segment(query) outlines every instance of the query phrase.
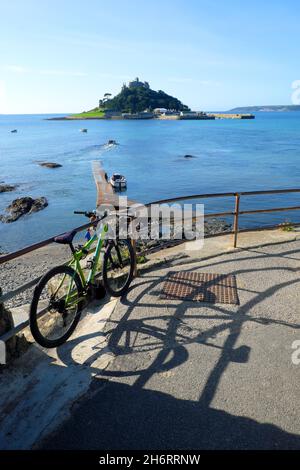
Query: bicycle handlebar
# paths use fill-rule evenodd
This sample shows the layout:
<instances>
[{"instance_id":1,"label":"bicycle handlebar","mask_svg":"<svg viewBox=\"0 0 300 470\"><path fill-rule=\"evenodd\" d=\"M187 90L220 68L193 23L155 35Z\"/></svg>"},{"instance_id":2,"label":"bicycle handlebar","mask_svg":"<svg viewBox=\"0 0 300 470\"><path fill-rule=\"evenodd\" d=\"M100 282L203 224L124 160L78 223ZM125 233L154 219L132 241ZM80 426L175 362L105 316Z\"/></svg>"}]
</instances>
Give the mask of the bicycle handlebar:
<instances>
[{"instance_id":1,"label":"bicycle handlebar","mask_svg":"<svg viewBox=\"0 0 300 470\"><path fill-rule=\"evenodd\" d=\"M74 211L74 214L78 214L86 216L87 218L96 217L97 217L96 211ZM101 220L107 216L107 212L105 212L103 216L98 219Z\"/></svg>"},{"instance_id":2,"label":"bicycle handlebar","mask_svg":"<svg viewBox=\"0 0 300 470\"><path fill-rule=\"evenodd\" d=\"M74 214L78 214L86 216L88 218L92 218L90 217L96 216L96 212L92 211L74 211Z\"/></svg>"}]
</instances>

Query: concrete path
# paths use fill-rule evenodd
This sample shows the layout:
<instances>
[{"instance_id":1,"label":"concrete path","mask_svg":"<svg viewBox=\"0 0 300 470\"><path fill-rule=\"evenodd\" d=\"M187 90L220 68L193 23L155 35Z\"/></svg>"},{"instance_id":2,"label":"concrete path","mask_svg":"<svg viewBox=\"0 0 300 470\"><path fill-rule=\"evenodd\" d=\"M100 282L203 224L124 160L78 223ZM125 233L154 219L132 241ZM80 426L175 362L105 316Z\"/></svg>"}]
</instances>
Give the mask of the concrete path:
<instances>
[{"instance_id":1,"label":"concrete path","mask_svg":"<svg viewBox=\"0 0 300 470\"><path fill-rule=\"evenodd\" d=\"M182 258L176 262L176 256L163 267L155 266L136 280L127 296L118 304L105 327L107 346L115 357L105 370L99 371L93 379L88 391L72 410L72 416L40 445L44 448L123 449L192 449L300 449L300 443L300 364L293 363L292 356L300 357L293 348L295 341L300 341L300 242L294 234L292 241L276 240L277 244L265 247L261 240L226 254L211 253L210 259L187 255L181 251ZM159 296L165 276L171 270L217 273L236 274L240 306L191 302L161 300Z\"/></svg>"},{"instance_id":2,"label":"concrete path","mask_svg":"<svg viewBox=\"0 0 300 470\"><path fill-rule=\"evenodd\" d=\"M67 343L57 349L46 350L34 344L28 349L26 353L7 369L0 372L0 449L31 449L36 442L70 416L71 409L77 399L87 392L92 381L92 377L102 369L106 368L113 357L107 345L104 329L105 324L115 307L117 301L114 300L106 304L94 303L87 308L72 337ZM28 339L32 338L28 328L25 333Z\"/></svg>"},{"instance_id":3,"label":"concrete path","mask_svg":"<svg viewBox=\"0 0 300 470\"><path fill-rule=\"evenodd\" d=\"M183 258L196 260L197 259L201 260L206 259L222 254L231 253L235 253L239 250L251 248L256 248L271 245L300 240L300 226L292 231L287 232L280 229L246 232L239 233L238 238L237 248L233 248L233 235L229 234L211 237L203 240L203 245L199 247L199 241L192 241L146 255L150 264L156 264L160 260L174 260L180 258L181 263Z\"/></svg>"}]
</instances>

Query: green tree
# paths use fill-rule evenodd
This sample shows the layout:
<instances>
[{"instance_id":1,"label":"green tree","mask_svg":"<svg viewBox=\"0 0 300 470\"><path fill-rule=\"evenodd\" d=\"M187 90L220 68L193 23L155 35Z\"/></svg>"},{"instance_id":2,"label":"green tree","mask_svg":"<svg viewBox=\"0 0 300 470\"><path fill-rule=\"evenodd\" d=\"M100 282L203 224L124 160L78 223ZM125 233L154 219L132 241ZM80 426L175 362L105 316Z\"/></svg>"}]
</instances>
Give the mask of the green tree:
<instances>
[{"instance_id":1,"label":"green tree","mask_svg":"<svg viewBox=\"0 0 300 470\"><path fill-rule=\"evenodd\" d=\"M189 109L186 105L182 104L180 100L167 94L161 90L157 91L152 90L146 87L130 88L123 86L121 92L113 98L111 100L105 93L104 98L106 98L105 105L106 109L117 111L122 111L127 110L132 113L140 112L146 109L165 108L180 111Z\"/></svg>"}]
</instances>

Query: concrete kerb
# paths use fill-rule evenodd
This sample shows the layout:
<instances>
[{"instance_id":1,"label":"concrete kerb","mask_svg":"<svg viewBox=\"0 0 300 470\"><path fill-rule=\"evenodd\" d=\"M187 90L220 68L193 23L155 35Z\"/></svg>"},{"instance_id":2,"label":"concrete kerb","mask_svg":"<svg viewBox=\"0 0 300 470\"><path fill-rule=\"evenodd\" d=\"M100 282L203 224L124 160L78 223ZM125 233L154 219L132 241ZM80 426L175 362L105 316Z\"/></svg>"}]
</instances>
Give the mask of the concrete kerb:
<instances>
[{"instance_id":1,"label":"concrete kerb","mask_svg":"<svg viewBox=\"0 0 300 470\"><path fill-rule=\"evenodd\" d=\"M233 234L223 235L219 237L208 238L204 240L211 242L217 238L224 238L224 241L228 242L228 245L222 249L217 250L213 253L205 255L205 244L202 251L203 255L201 257L199 251L197 251L197 258L195 255L195 251L191 250L184 250L183 248L184 244L177 246L167 248L150 254L149 261L143 264L137 265L137 271L138 275L141 275L164 265L176 263L177 266L184 265L187 261L192 259L196 262L209 260L222 255L229 255L232 253L242 252L246 249L254 249L272 245L278 245L295 241L300 239L300 232L290 232L284 233L277 230L267 230L262 232L252 231L243 233L240 235L250 235L258 236L263 233L264 235L272 233L278 236L281 239L277 240L264 241L253 244L244 244L243 246L239 246L235 248L229 245ZM189 244L194 242L185 242Z\"/></svg>"},{"instance_id":2,"label":"concrete kerb","mask_svg":"<svg viewBox=\"0 0 300 470\"><path fill-rule=\"evenodd\" d=\"M29 449L46 434L50 433L60 422L70 415L71 408L76 401L87 392L93 377L98 374L107 367L114 357L107 345L104 331L105 325L117 305L118 299L112 299L106 303L95 302L85 312L77 328L71 338L63 345L57 349L46 350L34 344L19 358L11 365L1 373L0 414L1 429L0 434L0 449Z\"/></svg>"}]
</instances>

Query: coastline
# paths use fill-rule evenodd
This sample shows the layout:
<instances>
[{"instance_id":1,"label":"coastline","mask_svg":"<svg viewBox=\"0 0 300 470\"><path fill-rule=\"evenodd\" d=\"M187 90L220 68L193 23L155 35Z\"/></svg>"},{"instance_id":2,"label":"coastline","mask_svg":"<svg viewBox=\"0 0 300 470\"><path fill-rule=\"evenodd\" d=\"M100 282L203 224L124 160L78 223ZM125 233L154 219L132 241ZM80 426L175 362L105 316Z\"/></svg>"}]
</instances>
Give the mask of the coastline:
<instances>
[{"instance_id":1,"label":"coastline","mask_svg":"<svg viewBox=\"0 0 300 470\"><path fill-rule=\"evenodd\" d=\"M93 117L85 116L67 116L57 117L45 118L45 120L50 121L69 121L92 120L124 120L128 121L133 120L164 120L173 120L171 121L180 120L205 120L228 119L236 119L240 120L251 119L255 119L255 115L247 113L209 113L209 114L198 116L184 116L172 115L148 117L147 118L131 116L126 117L120 116L112 116L108 117L104 116Z\"/></svg>"},{"instance_id":2,"label":"coastline","mask_svg":"<svg viewBox=\"0 0 300 470\"><path fill-rule=\"evenodd\" d=\"M58 117L44 118L44 120L49 121L67 121L86 120L111 120L111 118L99 117L79 117L65 116L61 116L63 117Z\"/></svg>"}]
</instances>

